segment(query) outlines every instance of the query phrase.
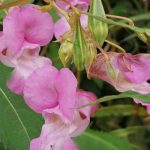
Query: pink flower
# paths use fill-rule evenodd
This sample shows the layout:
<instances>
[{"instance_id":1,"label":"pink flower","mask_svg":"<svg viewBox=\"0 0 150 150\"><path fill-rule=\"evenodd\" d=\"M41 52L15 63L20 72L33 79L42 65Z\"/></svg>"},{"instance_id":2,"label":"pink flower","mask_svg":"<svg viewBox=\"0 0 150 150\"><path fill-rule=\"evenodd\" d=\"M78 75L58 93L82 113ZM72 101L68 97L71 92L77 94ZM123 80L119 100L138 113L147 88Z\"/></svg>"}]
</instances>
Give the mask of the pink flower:
<instances>
[{"instance_id":1,"label":"pink flower","mask_svg":"<svg viewBox=\"0 0 150 150\"><path fill-rule=\"evenodd\" d=\"M74 124L69 124L71 125L64 124L61 119L56 115L52 114L49 116L45 117L45 123L42 128L42 131L40 137L37 138L32 140L30 146L30 150L73 150L71 149L69 148L73 147L74 149L74 150L78 150L77 147L71 139L71 134L74 130L74 128L76 128Z\"/></svg>"},{"instance_id":2,"label":"pink flower","mask_svg":"<svg viewBox=\"0 0 150 150\"><path fill-rule=\"evenodd\" d=\"M71 139L72 138L77 136L83 132L87 127L89 124L90 120L90 116L94 113L97 108L97 106L90 106L79 109L74 109L75 113L74 114L73 120L70 122L64 122L62 116L61 118L58 114L51 112L51 110L50 109L44 110L43 115L45 119L45 123L43 126L41 134L39 138L34 139L31 141L30 150L49 150L50 148L53 150L77 150L77 146L75 145ZM77 106L79 107L92 101L96 100L96 96L92 93L91 92L87 92L80 90L77 93L77 97L76 102L77 100Z\"/></svg>"},{"instance_id":3,"label":"pink flower","mask_svg":"<svg viewBox=\"0 0 150 150\"><path fill-rule=\"evenodd\" d=\"M51 64L51 61L47 58L41 57L39 56L40 46L46 45L52 39L53 33L53 23L51 18L49 14L47 13L42 13L41 11L37 10L38 6L30 4L20 7L14 7L9 11L7 16L5 18L3 24L3 32L0 32L0 42L1 40L0 48L0 61L6 65L15 68L10 79L7 84L10 89L15 93L19 94L23 94L22 93L24 87L24 83L27 77L37 68L47 64Z\"/></svg>"},{"instance_id":4,"label":"pink flower","mask_svg":"<svg viewBox=\"0 0 150 150\"><path fill-rule=\"evenodd\" d=\"M75 105L76 95L77 81L76 79L70 70L66 68L64 68L59 71L55 68L49 65L50 66L45 66L34 71L27 80L25 86L24 93L24 97L27 104L35 111L40 113L44 110L47 109L51 109L49 108L56 110L57 113L59 113L59 109L62 112L63 116L67 117L68 119L72 119Z\"/></svg>"},{"instance_id":5,"label":"pink flower","mask_svg":"<svg viewBox=\"0 0 150 150\"><path fill-rule=\"evenodd\" d=\"M2 54L10 57L10 56L14 57L22 55L21 54L21 50L24 44L25 43L36 44L40 46L41 46L45 45L49 43L53 36L53 22L50 15L47 13L43 13L39 10L37 10L38 6L31 4L26 5L21 7L15 7L11 8L4 20L3 23L3 32L0 37L1 41L0 51L2 51L1 56Z\"/></svg>"},{"instance_id":6,"label":"pink flower","mask_svg":"<svg viewBox=\"0 0 150 150\"><path fill-rule=\"evenodd\" d=\"M69 24L65 18L66 17L62 17L55 23L54 28L54 32L56 39L62 38L60 37L62 36L71 29ZM81 15L80 19L82 27L85 28L87 27L88 21L88 17L85 15Z\"/></svg>"},{"instance_id":7,"label":"pink flower","mask_svg":"<svg viewBox=\"0 0 150 150\"><path fill-rule=\"evenodd\" d=\"M142 94L146 94L150 93L150 86L147 80L150 79L150 66L148 65L150 62L150 55L148 54L140 54L134 55L128 54L124 54L112 52L108 52L107 54L108 54L110 60L109 63L107 63L103 55L104 54L99 54L96 60L92 65L90 69L90 74L93 78L94 77L104 80L109 83L113 85L118 91L123 92L131 90L134 91L138 92Z\"/></svg>"},{"instance_id":8,"label":"pink flower","mask_svg":"<svg viewBox=\"0 0 150 150\"><path fill-rule=\"evenodd\" d=\"M150 55L148 54L137 54L137 55L116 53L114 52L108 52L109 60L110 58L109 63L106 61L103 55L104 54L99 54L96 60L92 65L90 69L90 75L99 79L101 79L109 83L115 87L118 91L123 92L131 90L132 91L138 92L142 94L149 94L150 92L150 84L147 82L150 78L150 65L149 67L150 59ZM150 113L150 104L146 103L143 103L138 100L138 101L135 100L136 103L140 103L144 106L146 106L149 113Z\"/></svg>"},{"instance_id":9,"label":"pink flower","mask_svg":"<svg viewBox=\"0 0 150 150\"><path fill-rule=\"evenodd\" d=\"M74 112L77 107L77 97L81 97L81 99L82 99L84 92L78 91L77 93L77 81L75 77L72 72L68 69L64 68L59 71L57 69L50 65L49 66L47 65L35 70L28 78L25 83L24 92L24 98L26 103L35 111L41 113L45 110L49 109L49 112L54 112L57 114L67 122L67 120L72 120L74 115ZM90 95L91 100L95 99L94 95ZM83 100L82 103L86 102L88 101Z\"/></svg>"},{"instance_id":10,"label":"pink flower","mask_svg":"<svg viewBox=\"0 0 150 150\"><path fill-rule=\"evenodd\" d=\"M67 32L71 29L69 24L65 18L66 17L61 16L61 17L55 24L54 28L54 32L56 39L59 39L63 34ZM74 6L78 8L80 10L86 12L88 9L89 3L90 5L90 0L68 0L68 3L70 3ZM82 14L80 18L81 24L83 28L87 27L88 22L88 18L87 16ZM56 1L59 6L67 11L70 9L70 5L66 3L61 1L62 0L58 0Z\"/></svg>"},{"instance_id":11,"label":"pink flower","mask_svg":"<svg viewBox=\"0 0 150 150\"><path fill-rule=\"evenodd\" d=\"M14 67L14 69L12 73L10 78L7 83L8 88L12 91L17 94L22 94L24 89L24 85L26 80L30 75L33 71L40 67L48 65L48 66L51 65L51 60L45 57L39 56L39 46L37 47L34 45L30 45L26 44L28 45L24 45L24 47L22 47L23 54L19 57L17 59L15 58L10 58L6 57L5 59L3 58L3 62L4 60L6 61L2 63L8 64L6 65L10 64L11 67Z\"/></svg>"},{"instance_id":12,"label":"pink flower","mask_svg":"<svg viewBox=\"0 0 150 150\"><path fill-rule=\"evenodd\" d=\"M73 5L74 6L83 11L87 11L89 4L90 4L90 0L66 0L66 2L64 2L61 0L56 0L57 5L63 9L65 10L69 10L71 8L69 4Z\"/></svg>"}]
</instances>

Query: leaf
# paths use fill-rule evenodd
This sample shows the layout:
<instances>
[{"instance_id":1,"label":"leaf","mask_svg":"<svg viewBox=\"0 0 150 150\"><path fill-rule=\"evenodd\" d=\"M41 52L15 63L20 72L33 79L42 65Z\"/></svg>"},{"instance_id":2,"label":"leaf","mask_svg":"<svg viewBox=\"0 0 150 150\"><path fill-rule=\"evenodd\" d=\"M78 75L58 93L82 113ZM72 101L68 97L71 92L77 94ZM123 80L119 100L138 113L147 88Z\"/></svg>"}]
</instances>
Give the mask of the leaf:
<instances>
[{"instance_id":1,"label":"leaf","mask_svg":"<svg viewBox=\"0 0 150 150\"><path fill-rule=\"evenodd\" d=\"M94 115L94 117L105 117L120 116L128 116L136 114L143 116L146 116L147 114L146 110L142 107L138 107L134 105L129 105L123 104L125 105L119 104L121 105L116 105L104 107L101 107Z\"/></svg>"},{"instance_id":2,"label":"leaf","mask_svg":"<svg viewBox=\"0 0 150 150\"><path fill-rule=\"evenodd\" d=\"M5 67L0 64L0 98L0 141L3 146L4 147L11 150L28 150L29 148L30 140L33 138L38 136L40 132L43 121L41 117L30 110L26 105L23 100L21 96L18 96L12 93L5 87L5 83L11 70Z\"/></svg>"},{"instance_id":3,"label":"leaf","mask_svg":"<svg viewBox=\"0 0 150 150\"><path fill-rule=\"evenodd\" d=\"M118 129L111 132L112 133L113 133L119 136L126 137L132 134L134 134L138 132L139 131L145 130L146 129L150 129L149 125L144 125L146 126L132 126L122 129Z\"/></svg>"},{"instance_id":4,"label":"leaf","mask_svg":"<svg viewBox=\"0 0 150 150\"><path fill-rule=\"evenodd\" d=\"M91 149L96 150L132 150L129 145L127 141L126 140L115 135L111 133L100 132L91 130L89 130L85 132L80 136L75 139L75 140L78 144L80 150L93 150Z\"/></svg>"}]
</instances>

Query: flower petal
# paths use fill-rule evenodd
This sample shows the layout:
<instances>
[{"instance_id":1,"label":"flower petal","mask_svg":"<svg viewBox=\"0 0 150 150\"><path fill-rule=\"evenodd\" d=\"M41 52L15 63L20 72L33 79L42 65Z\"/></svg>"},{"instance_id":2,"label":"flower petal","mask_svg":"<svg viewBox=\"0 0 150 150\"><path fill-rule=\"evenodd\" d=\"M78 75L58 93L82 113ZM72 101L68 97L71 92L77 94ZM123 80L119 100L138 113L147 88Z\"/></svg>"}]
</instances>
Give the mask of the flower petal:
<instances>
[{"instance_id":1,"label":"flower petal","mask_svg":"<svg viewBox=\"0 0 150 150\"><path fill-rule=\"evenodd\" d=\"M69 120L72 120L73 118L74 111L75 109L76 95L77 81L75 77L72 72L68 69L66 68L62 68L64 69L61 69L57 77L56 83L56 87L59 97L59 102L60 108L64 114L65 115L67 116Z\"/></svg>"},{"instance_id":2,"label":"flower petal","mask_svg":"<svg viewBox=\"0 0 150 150\"><path fill-rule=\"evenodd\" d=\"M58 103L58 97L57 92L55 88L55 82L57 75L58 72L57 69L51 66L45 65L47 66L44 66L35 70L28 78L25 83L24 93L24 97L25 101L29 106L30 107L35 111L40 113L45 109L51 108L55 107Z\"/></svg>"},{"instance_id":3,"label":"flower petal","mask_svg":"<svg viewBox=\"0 0 150 150\"><path fill-rule=\"evenodd\" d=\"M65 18L66 17L61 17L55 24L54 28L54 32L56 39L62 38L60 37L62 36L64 36L62 35L70 30L70 26Z\"/></svg>"},{"instance_id":4,"label":"flower petal","mask_svg":"<svg viewBox=\"0 0 150 150\"><path fill-rule=\"evenodd\" d=\"M21 13L22 19L24 22L24 35L25 40L31 43L33 43L38 44L43 46L44 45L48 44L51 40L53 36L54 27L52 19L48 12L42 12L39 10L37 5L29 4L27 5L23 5L25 6L21 7Z\"/></svg>"}]
</instances>

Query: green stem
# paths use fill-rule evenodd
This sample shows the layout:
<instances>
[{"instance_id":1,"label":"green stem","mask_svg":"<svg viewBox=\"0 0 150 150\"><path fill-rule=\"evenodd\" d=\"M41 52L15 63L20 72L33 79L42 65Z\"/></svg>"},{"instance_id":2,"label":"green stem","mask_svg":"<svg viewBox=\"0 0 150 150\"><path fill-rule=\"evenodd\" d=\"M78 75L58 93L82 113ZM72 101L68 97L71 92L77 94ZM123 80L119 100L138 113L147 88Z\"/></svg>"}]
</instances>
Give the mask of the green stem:
<instances>
[{"instance_id":1,"label":"green stem","mask_svg":"<svg viewBox=\"0 0 150 150\"><path fill-rule=\"evenodd\" d=\"M84 13L90 17L92 17L103 22L108 24L115 25L130 29L131 30L135 32L144 32L142 33L148 32L146 31L150 29L137 27L135 26L131 26L126 24L122 22L117 22L110 19L105 18L93 15L89 13Z\"/></svg>"},{"instance_id":2,"label":"green stem","mask_svg":"<svg viewBox=\"0 0 150 150\"><path fill-rule=\"evenodd\" d=\"M144 13L146 14L142 14L130 17L128 18L135 22L146 20L150 20L150 13ZM127 21L123 20L121 20L117 22L125 23ZM110 29L114 27L114 25L112 25L108 28Z\"/></svg>"},{"instance_id":3,"label":"green stem","mask_svg":"<svg viewBox=\"0 0 150 150\"><path fill-rule=\"evenodd\" d=\"M7 4L1 5L0 6L0 10L8 8L15 6L17 6L28 2L28 0L16 0L18 1L11 2Z\"/></svg>"},{"instance_id":4,"label":"green stem","mask_svg":"<svg viewBox=\"0 0 150 150\"><path fill-rule=\"evenodd\" d=\"M128 96L123 93L122 93L118 95L105 96L99 99L98 99L95 101L82 106L81 107L81 108L91 105L96 105L100 103L105 102L116 99L126 98L130 98L130 96Z\"/></svg>"}]
</instances>

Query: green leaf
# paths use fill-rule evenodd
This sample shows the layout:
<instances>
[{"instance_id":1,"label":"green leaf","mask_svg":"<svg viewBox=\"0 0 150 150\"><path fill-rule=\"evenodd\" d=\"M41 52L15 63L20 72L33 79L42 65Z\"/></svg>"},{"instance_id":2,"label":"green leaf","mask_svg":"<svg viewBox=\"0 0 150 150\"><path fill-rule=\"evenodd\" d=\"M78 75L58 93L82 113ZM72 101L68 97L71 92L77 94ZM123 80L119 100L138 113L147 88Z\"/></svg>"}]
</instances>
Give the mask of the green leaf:
<instances>
[{"instance_id":1,"label":"green leaf","mask_svg":"<svg viewBox=\"0 0 150 150\"><path fill-rule=\"evenodd\" d=\"M111 133L98 132L98 131L89 130L85 132L80 136L75 139L75 140L78 144L80 150L132 150L129 145L127 141L126 140L115 135Z\"/></svg>"},{"instance_id":2,"label":"green leaf","mask_svg":"<svg viewBox=\"0 0 150 150\"><path fill-rule=\"evenodd\" d=\"M0 82L0 131L0 141L3 146L4 147L11 150L28 150L29 148L30 140L35 137L40 136L39 135L43 121L41 117L29 109L24 102L21 96L18 96L12 93L6 88L5 84L9 74L10 74L11 70L0 64L0 75L1 73Z\"/></svg>"},{"instance_id":3,"label":"green leaf","mask_svg":"<svg viewBox=\"0 0 150 150\"><path fill-rule=\"evenodd\" d=\"M94 117L105 117L120 116L128 116L136 114L143 116L146 116L147 114L146 110L142 107L138 107L135 105L129 105L123 104L125 105L121 104L120 104L118 105L109 106L105 107L101 107L94 115ZM138 113L137 111L138 109Z\"/></svg>"},{"instance_id":4,"label":"green leaf","mask_svg":"<svg viewBox=\"0 0 150 150\"><path fill-rule=\"evenodd\" d=\"M149 125L144 125L146 126L132 126L122 129L118 129L111 132L112 133L113 133L119 136L126 137L132 134L134 134L138 132L139 131L145 130L146 129L150 129Z\"/></svg>"}]
</instances>

